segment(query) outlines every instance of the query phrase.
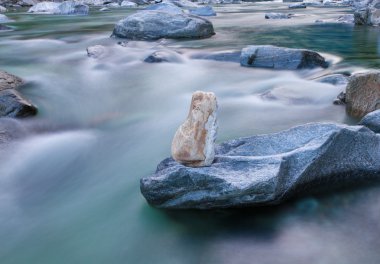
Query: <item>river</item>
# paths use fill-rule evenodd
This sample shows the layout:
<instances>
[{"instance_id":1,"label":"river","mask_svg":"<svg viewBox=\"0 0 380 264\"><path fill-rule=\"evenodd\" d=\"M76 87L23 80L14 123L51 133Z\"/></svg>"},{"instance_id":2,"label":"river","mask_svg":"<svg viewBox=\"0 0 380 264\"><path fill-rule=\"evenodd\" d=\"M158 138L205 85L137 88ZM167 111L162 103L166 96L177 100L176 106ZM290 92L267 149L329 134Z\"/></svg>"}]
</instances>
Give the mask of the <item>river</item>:
<instances>
[{"instance_id":1,"label":"river","mask_svg":"<svg viewBox=\"0 0 380 264\"><path fill-rule=\"evenodd\" d=\"M125 8L102 13L92 8L89 16L59 16L26 14L25 10L7 13L15 30L0 33L0 68L19 76L28 82L20 91L39 108L39 114L31 119L18 121L29 135L5 145L0 151L0 264L25 263L47 264L74 263L155 263L159 264L268 263L332 263L337 264L380 263L380 187L342 191L335 194L308 197L276 207L205 212L193 211L167 212L150 207L139 192L139 179L153 172L160 161L170 155L170 143L176 129L186 117L192 92L199 90L216 92L219 103L219 123L218 142L237 137L278 131L309 122L333 122L353 124L357 121L347 117L343 106L332 105L332 101L344 88L312 81L315 77L338 72L354 72L380 66L380 29L333 23L313 23L317 19L331 19L350 12L348 8L309 8L292 12L300 15L288 20L264 20L264 12L285 9L284 4L275 2L260 2L215 7L218 17L211 18L217 34L213 38L188 41L166 40L158 42L130 41L119 46L120 39L110 38L114 23L134 11ZM328 69L290 71L244 68L237 63L189 59L192 53L237 50L251 44L264 44L316 50L326 56L331 65ZM159 44L181 53L182 63L147 64L143 61ZM86 47L100 43L108 48L107 57L100 59L87 58ZM269 91L279 100L268 100L264 95Z\"/></svg>"}]
</instances>

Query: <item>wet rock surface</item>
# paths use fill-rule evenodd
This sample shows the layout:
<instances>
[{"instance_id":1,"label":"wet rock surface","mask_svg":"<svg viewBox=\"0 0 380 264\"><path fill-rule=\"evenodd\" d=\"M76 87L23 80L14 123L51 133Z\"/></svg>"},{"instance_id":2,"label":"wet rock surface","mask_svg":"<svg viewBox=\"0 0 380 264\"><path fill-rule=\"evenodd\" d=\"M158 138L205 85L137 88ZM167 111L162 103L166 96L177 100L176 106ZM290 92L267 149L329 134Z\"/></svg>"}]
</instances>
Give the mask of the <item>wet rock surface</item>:
<instances>
[{"instance_id":1,"label":"wet rock surface","mask_svg":"<svg viewBox=\"0 0 380 264\"><path fill-rule=\"evenodd\" d=\"M271 45L254 45L243 48L240 59L241 66L252 67L257 67L279 69L284 69L293 70L307 68L311 68L320 67L324 68L328 67L328 64L322 56L316 52L308 50L300 49L293 49L273 46Z\"/></svg>"},{"instance_id":2,"label":"wet rock surface","mask_svg":"<svg viewBox=\"0 0 380 264\"><path fill-rule=\"evenodd\" d=\"M283 202L292 197L305 194L316 193L334 190L343 186L356 185L363 181L380 179L380 136L366 127L319 123L299 126L279 133L241 138L224 142L216 147L216 154L214 163L210 167L198 168L192 168L184 166L170 158L162 161L154 174L141 180L140 184L141 192L150 204L159 208L176 209L206 209L269 205Z\"/></svg>"}]
</instances>

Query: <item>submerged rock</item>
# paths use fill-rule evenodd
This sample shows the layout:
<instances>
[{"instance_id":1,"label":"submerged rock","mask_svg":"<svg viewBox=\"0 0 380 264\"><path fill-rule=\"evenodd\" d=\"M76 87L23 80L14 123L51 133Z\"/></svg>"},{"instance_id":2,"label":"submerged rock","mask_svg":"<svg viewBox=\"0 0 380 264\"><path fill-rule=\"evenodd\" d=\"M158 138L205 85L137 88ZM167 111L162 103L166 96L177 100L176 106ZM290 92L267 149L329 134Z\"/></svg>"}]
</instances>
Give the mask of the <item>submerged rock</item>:
<instances>
[{"instance_id":1,"label":"submerged rock","mask_svg":"<svg viewBox=\"0 0 380 264\"><path fill-rule=\"evenodd\" d=\"M182 59L178 53L174 51L166 50L160 50L154 52L144 59L144 62L151 63L155 63L168 62L177 63L182 61Z\"/></svg>"},{"instance_id":2,"label":"submerged rock","mask_svg":"<svg viewBox=\"0 0 380 264\"><path fill-rule=\"evenodd\" d=\"M362 125L367 127L376 133L380 133L380 110L376 110L366 115L359 123L359 125Z\"/></svg>"},{"instance_id":3,"label":"submerged rock","mask_svg":"<svg viewBox=\"0 0 380 264\"><path fill-rule=\"evenodd\" d=\"M35 5L28 10L29 13L48 14L69 15L87 15L89 11L89 7L87 5L78 3L74 1L66 1L61 3L51 2L41 2Z\"/></svg>"},{"instance_id":4,"label":"submerged rock","mask_svg":"<svg viewBox=\"0 0 380 264\"><path fill-rule=\"evenodd\" d=\"M1 90L10 89L14 89L18 87L24 83L22 79L14 75L7 72L3 71L0 70L0 92Z\"/></svg>"},{"instance_id":5,"label":"submerged rock","mask_svg":"<svg viewBox=\"0 0 380 264\"><path fill-rule=\"evenodd\" d=\"M304 3L295 3L297 4L292 4L288 6L289 9L293 9L306 8L306 4Z\"/></svg>"},{"instance_id":6,"label":"submerged rock","mask_svg":"<svg viewBox=\"0 0 380 264\"><path fill-rule=\"evenodd\" d=\"M367 114L380 108L380 71L372 71L364 73L360 73L352 75L347 86L346 91L346 110L348 114L354 117L360 118Z\"/></svg>"},{"instance_id":7,"label":"submerged rock","mask_svg":"<svg viewBox=\"0 0 380 264\"><path fill-rule=\"evenodd\" d=\"M184 166L171 159L166 159L159 164L155 174L140 180L141 192L150 204L159 208L178 209L206 209L269 205L281 203L292 197L330 191L350 185L355 186L370 179L380 179L380 137L367 128L360 126L351 126L318 123L299 126L279 133L254 136L227 141L217 146L215 161L210 167L198 168L192 168Z\"/></svg>"},{"instance_id":8,"label":"submerged rock","mask_svg":"<svg viewBox=\"0 0 380 264\"><path fill-rule=\"evenodd\" d=\"M86 49L88 57L95 58L95 59L104 57L106 53L106 47L105 47L101 45L93 45L95 46L91 46Z\"/></svg>"},{"instance_id":9,"label":"submerged rock","mask_svg":"<svg viewBox=\"0 0 380 264\"><path fill-rule=\"evenodd\" d=\"M339 85L346 86L349 80L349 76L347 76L343 74L330 74L332 75L328 75L317 78L317 79L314 80L321 83L326 83L334 85Z\"/></svg>"},{"instance_id":10,"label":"submerged rock","mask_svg":"<svg viewBox=\"0 0 380 264\"><path fill-rule=\"evenodd\" d=\"M193 94L188 116L186 120L178 129L173 139L171 148L172 156L176 161L187 166L194 167L210 166L214 160L215 150L215 142L217 130L217 102L215 94L198 91Z\"/></svg>"},{"instance_id":11,"label":"submerged rock","mask_svg":"<svg viewBox=\"0 0 380 264\"><path fill-rule=\"evenodd\" d=\"M20 118L24 117L33 116L37 114L37 108L29 102L23 98L22 97L18 92L12 89L8 89L0 91L0 116L15 117Z\"/></svg>"},{"instance_id":12,"label":"submerged rock","mask_svg":"<svg viewBox=\"0 0 380 264\"><path fill-rule=\"evenodd\" d=\"M266 13L265 15L265 19L290 19L292 15L291 14L279 13Z\"/></svg>"},{"instance_id":13,"label":"submerged rock","mask_svg":"<svg viewBox=\"0 0 380 264\"><path fill-rule=\"evenodd\" d=\"M205 38L210 37L215 34L212 23L204 18L183 14L175 14L166 12L154 11L142 11L131 15L124 19L119 21L115 26L113 33L114 36L131 39L142 40L154 40L162 38L180 39L183 38Z\"/></svg>"},{"instance_id":14,"label":"submerged rock","mask_svg":"<svg viewBox=\"0 0 380 264\"><path fill-rule=\"evenodd\" d=\"M286 69L291 70L307 68L311 68L320 67L324 68L328 67L328 64L322 56L316 52L308 50L302 49L293 49L273 46L271 45L253 45L247 47L243 49L240 58L240 62L242 66L251 67L258 67L278 69Z\"/></svg>"},{"instance_id":15,"label":"submerged rock","mask_svg":"<svg viewBox=\"0 0 380 264\"><path fill-rule=\"evenodd\" d=\"M194 15L203 16L216 16L216 13L211 6L203 6L205 7L201 7L194 9L190 10L190 14Z\"/></svg>"},{"instance_id":16,"label":"submerged rock","mask_svg":"<svg viewBox=\"0 0 380 264\"><path fill-rule=\"evenodd\" d=\"M10 26L0 24L0 31L12 30L12 27L8 27Z\"/></svg>"}]
</instances>

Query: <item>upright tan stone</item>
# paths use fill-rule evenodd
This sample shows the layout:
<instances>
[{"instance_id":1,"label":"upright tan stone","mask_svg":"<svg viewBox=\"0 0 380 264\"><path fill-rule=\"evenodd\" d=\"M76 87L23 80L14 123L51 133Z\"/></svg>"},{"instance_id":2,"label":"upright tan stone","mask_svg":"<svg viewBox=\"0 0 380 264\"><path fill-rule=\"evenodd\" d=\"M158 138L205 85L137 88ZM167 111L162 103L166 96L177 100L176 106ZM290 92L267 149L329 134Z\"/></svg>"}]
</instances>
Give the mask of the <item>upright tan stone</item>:
<instances>
[{"instance_id":1,"label":"upright tan stone","mask_svg":"<svg viewBox=\"0 0 380 264\"><path fill-rule=\"evenodd\" d=\"M188 116L186 120L178 129L173 139L171 149L173 158L178 162L187 166L196 167L208 166L212 164L215 154L215 142L217 131L217 102L215 93L198 91L193 94Z\"/></svg>"}]
</instances>

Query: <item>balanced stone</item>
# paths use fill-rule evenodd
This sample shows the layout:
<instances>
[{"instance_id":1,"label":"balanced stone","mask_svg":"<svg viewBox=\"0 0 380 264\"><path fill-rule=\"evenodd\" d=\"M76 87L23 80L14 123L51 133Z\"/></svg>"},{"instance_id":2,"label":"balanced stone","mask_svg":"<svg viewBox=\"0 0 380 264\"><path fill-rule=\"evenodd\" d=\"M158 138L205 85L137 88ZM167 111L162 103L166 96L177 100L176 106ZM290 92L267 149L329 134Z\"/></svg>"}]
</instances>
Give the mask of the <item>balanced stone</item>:
<instances>
[{"instance_id":1,"label":"balanced stone","mask_svg":"<svg viewBox=\"0 0 380 264\"><path fill-rule=\"evenodd\" d=\"M360 118L369 113L375 110L380 109L380 71L370 71L368 72L355 74L351 77L346 89L346 110L348 114L354 117Z\"/></svg>"},{"instance_id":2,"label":"balanced stone","mask_svg":"<svg viewBox=\"0 0 380 264\"><path fill-rule=\"evenodd\" d=\"M278 69L284 69L293 70L307 68L312 68L319 67L326 68L328 64L322 56L316 52L308 50L302 49L295 49L272 46L273 45L253 45L247 47L243 49L240 57L240 62L242 66L251 67L258 67Z\"/></svg>"},{"instance_id":3,"label":"balanced stone","mask_svg":"<svg viewBox=\"0 0 380 264\"><path fill-rule=\"evenodd\" d=\"M259 206L277 204L298 196L335 191L340 188L352 186L380 180L380 136L366 127L360 126L352 126L324 123L316 123L299 126L279 133L265 135L258 135L230 140L216 146L215 162L210 166L201 168L191 168L184 166L170 158L164 160L159 164L155 173L141 180L140 185L141 192L150 204L159 208L178 209L204 209L225 208L249 206Z\"/></svg>"},{"instance_id":4,"label":"balanced stone","mask_svg":"<svg viewBox=\"0 0 380 264\"><path fill-rule=\"evenodd\" d=\"M214 159L215 152L214 148L217 130L217 101L214 93L197 91L193 94L189 112L186 120L178 129L173 139L171 149L173 158L178 162L187 166L195 167L210 166Z\"/></svg>"},{"instance_id":5,"label":"balanced stone","mask_svg":"<svg viewBox=\"0 0 380 264\"><path fill-rule=\"evenodd\" d=\"M210 37L215 34L213 26L211 22L204 18L185 14L177 14L166 12L145 10L131 15L124 19L119 21L115 26L113 33L114 36L131 39L144 40L154 40L162 38L180 39L183 38L205 38Z\"/></svg>"}]
</instances>

